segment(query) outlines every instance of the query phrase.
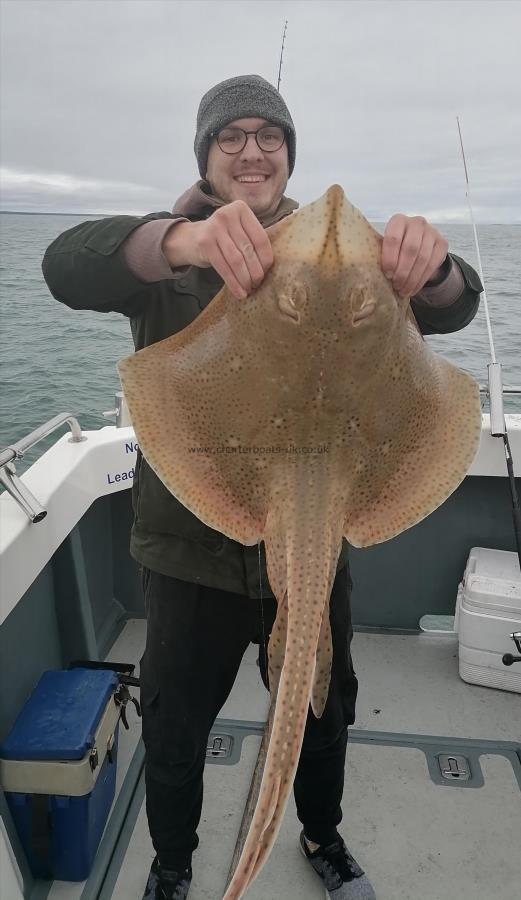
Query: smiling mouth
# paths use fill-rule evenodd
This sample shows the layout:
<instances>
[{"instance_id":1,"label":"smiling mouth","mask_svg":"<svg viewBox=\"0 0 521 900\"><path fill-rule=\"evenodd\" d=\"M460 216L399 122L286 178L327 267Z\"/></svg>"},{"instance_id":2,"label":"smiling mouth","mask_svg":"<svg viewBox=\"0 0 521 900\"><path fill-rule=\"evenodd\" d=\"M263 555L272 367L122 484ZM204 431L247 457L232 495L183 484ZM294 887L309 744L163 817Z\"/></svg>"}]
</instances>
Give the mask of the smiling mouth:
<instances>
[{"instance_id":1,"label":"smiling mouth","mask_svg":"<svg viewBox=\"0 0 521 900\"><path fill-rule=\"evenodd\" d=\"M265 175L243 175L241 176L236 176L235 180L243 184L253 184L262 183L266 182L269 176Z\"/></svg>"}]
</instances>

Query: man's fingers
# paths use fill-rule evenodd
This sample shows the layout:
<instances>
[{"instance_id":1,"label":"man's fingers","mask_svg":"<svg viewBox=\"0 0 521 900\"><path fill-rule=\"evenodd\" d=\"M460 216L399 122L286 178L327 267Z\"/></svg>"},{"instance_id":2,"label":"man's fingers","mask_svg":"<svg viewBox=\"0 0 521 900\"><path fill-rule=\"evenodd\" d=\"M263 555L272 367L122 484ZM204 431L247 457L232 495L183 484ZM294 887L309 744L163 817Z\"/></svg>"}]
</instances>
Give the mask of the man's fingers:
<instances>
[{"instance_id":1,"label":"man's fingers","mask_svg":"<svg viewBox=\"0 0 521 900\"><path fill-rule=\"evenodd\" d=\"M407 217L402 214L396 214L389 221L386 227L382 245L381 268L392 281L393 289L403 297L414 296L432 276L445 259L448 249L448 243L442 235L421 216Z\"/></svg>"},{"instance_id":2,"label":"man's fingers","mask_svg":"<svg viewBox=\"0 0 521 900\"><path fill-rule=\"evenodd\" d=\"M430 232L425 232L422 244L417 254L416 262L405 282L401 287L396 288L402 296L415 296L440 267L445 259L448 251L448 242L433 228Z\"/></svg>"},{"instance_id":3,"label":"man's fingers","mask_svg":"<svg viewBox=\"0 0 521 900\"><path fill-rule=\"evenodd\" d=\"M383 272L390 277L394 275L398 262L402 241L406 230L407 220L405 216L401 214L397 214L391 217L387 224L384 232L382 248L381 267Z\"/></svg>"},{"instance_id":4,"label":"man's fingers","mask_svg":"<svg viewBox=\"0 0 521 900\"><path fill-rule=\"evenodd\" d=\"M208 222L202 244L203 255L222 277L233 294L240 299L259 286L273 261L273 253L270 240L261 225L247 205L239 200L217 211Z\"/></svg>"},{"instance_id":5,"label":"man's fingers","mask_svg":"<svg viewBox=\"0 0 521 900\"><path fill-rule=\"evenodd\" d=\"M253 247L246 237L238 237L239 245L229 234L222 234L217 241L219 248L239 283L246 292L250 293L259 286L264 277L264 272Z\"/></svg>"},{"instance_id":6,"label":"man's fingers","mask_svg":"<svg viewBox=\"0 0 521 900\"><path fill-rule=\"evenodd\" d=\"M252 245L262 269L264 275L272 265L274 260L271 242L265 230L250 209L246 207L241 211L240 218L240 222L244 231Z\"/></svg>"},{"instance_id":7,"label":"man's fingers","mask_svg":"<svg viewBox=\"0 0 521 900\"><path fill-rule=\"evenodd\" d=\"M415 297L421 290L425 283L439 267L436 263L433 263L434 253L436 245L436 239L434 238L429 242L430 246L429 258L422 268L419 254L418 261L410 275L407 284L405 285L406 297ZM424 253L422 244L421 258L425 259Z\"/></svg>"},{"instance_id":8,"label":"man's fingers","mask_svg":"<svg viewBox=\"0 0 521 900\"><path fill-rule=\"evenodd\" d=\"M397 266L394 273L392 280L394 290L401 293L408 280L416 261L419 247L418 244L418 236L407 231L402 242Z\"/></svg>"},{"instance_id":9,"label":"man's fingers","mask_svg":"<svg viewBox=\"0 0 521 900\"><path fill-rule=\"evenodd\" d=\"M233 246L241 256L247 270L249 278L249 285L241 281L244 287L249 290L253 287L257 287L263 280L265 273L255 241L255 236L250 235L239 223L235 222L230 226L230 239ZM228 258L231 265L236 259L240 266L240 259L233 254L234 259Z\"/></svg>"},{"instance_id":10,"label":"man's fingers","mask_svg":"<svg viewBox=\"0 0 521 900\"><path fill-rule=\"evenodd\" d=\"M243 287L231 268L218 244L216 242L212 247L209 253L208 258L210 264L223 279L226 285L232 293L238 299L245 299L247 295L247 291Z\"/></svg>"},{"instance_id":11,"label":"man's fingers","mask_svg":"<svg viewBox=\"0 0 521 900\"><path fill-rule=\"evenodd\" d=\"M396 280L395 289L404 296L414 296L417 291L419 291L429 276L429 270L432 265L431 259L434 246L436 242L433 234L428 232L424 232L420 246L413 244L413 253L417 253L412 267L403 281Z\"/></svg>"}]
</instances>

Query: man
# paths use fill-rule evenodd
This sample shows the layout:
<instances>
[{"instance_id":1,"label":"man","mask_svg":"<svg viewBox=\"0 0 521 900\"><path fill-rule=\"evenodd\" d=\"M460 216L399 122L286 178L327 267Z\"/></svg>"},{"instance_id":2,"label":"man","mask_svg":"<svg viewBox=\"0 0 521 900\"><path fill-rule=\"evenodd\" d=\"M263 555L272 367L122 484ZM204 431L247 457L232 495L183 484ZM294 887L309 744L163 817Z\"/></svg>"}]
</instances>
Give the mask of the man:
<instances>
[{"instance_id":1,"label":"man","mask_svg":"<svg viewBox=\"0 0 521 900\"><path fill-rule=\"evenodd\" d=\"M295 163L296 136L293 121L279 91L257 75L231 78L211 88L200 101L194 147L201 179L177 201L172 214L162 212L143 217L118 216L76 226L58 237L44 254L43 271L52 294L71 308L121 312L129 317L136 350L162 339L188 325L216 294L224 282L240 303L259 285L274 261L266 227L292 213L299 205L283 194ZM259 565L257 547L243 547L204 525L170 494L138 453L133 491L134 520L130 552L141 565L147 618L147 642L140 673L146 765L147 815L156 854L144 896L153 900L184 900L192 877L191 863L201 811L206 743L211 726L231 690L245 649L251 641L260 643L259 662L266 685L265 651L277 607L267 581L264 554ZM330 609L333 639L333 664L329 697L320 721L310 710L294 789L298 817L303 825L299 846L335 900L368 900L375 897L370 881L352 857L336 828L340 822L348 726L354 722L357 682L351 658L350 578L344 541L331 594ZM381 263L395 290L411 298L411 305L423 334L454 332L469 323L476 313L482 287L474 270L458 257L450 256L446 239L422 217L392 216L384 232Z\"/></svg>"}]
</instances>

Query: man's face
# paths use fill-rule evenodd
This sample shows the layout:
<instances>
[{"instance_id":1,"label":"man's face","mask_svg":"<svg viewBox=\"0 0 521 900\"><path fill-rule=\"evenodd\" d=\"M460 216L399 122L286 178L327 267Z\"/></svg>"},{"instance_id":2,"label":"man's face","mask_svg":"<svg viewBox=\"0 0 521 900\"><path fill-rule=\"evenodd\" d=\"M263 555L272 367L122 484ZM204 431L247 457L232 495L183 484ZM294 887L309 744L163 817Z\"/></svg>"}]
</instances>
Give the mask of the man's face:
<instances>
[{"instance_id":1,"label":"man's face","mask_svg":"<svg viewBox=\"0 0 521 900\"><path fill-rule=\"evenodd\" d=\"M241 199L258 215L270 213L276 209L284 192L289 177L288 152L286 141L276 152L264 152L258 147L255 136L250 134L243 150L234 154L227 154L220 149L216 137L212 137L209 149L206 178L214 194L224 201L229 202ZM260 118L242 118L229 123L228 127L239 127L247 131L254 131L270 122ZM263 175L261 181L245 183L239 180L241 175Z\"/></svg>"}]
</instances>

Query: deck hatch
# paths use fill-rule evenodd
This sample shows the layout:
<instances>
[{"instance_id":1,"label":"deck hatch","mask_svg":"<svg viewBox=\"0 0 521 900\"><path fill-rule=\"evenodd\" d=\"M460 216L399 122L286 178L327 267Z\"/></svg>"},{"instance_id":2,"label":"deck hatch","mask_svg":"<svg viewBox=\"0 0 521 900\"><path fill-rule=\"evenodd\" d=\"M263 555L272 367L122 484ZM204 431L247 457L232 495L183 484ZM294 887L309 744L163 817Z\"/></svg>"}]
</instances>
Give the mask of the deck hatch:
<instances>
[{"instance_id":1,"label":"deck hatch","mask_svg":"<svg viewBox=\"0 0 521 900\"><path fill-rule=\"evenodd\" d=\"M480 760L481 755L503 755L511 764L518 784L521 791L521 756L519 743L415 734L384 732L350 729L349 734L350 743L405 747L414 747L423 751L430 776L435 785L459 787L466 789L479 789L485 785ZM261 739L265 728L265 722L221 718L216 720L207 744L206 763L221 765L236 765L240 760L244 738L255 736Z\"/></svg>"},{"instance_id":2,"label":"deck hatch","mask_svg":"<svg viewBox=\"0 0 521 900\"><path fill-rule=\"evenodd\" d=\"M228 734L218 733L212 732L209 737L206 753L206 758L217 758L226 759L232 756L231 755L233 746L233 737Z\"/></svg>"},{"instance_id":3,"label":"deck hatch","mask_svg":"<svg viewBox=\"0 0 521 900\"><path fill-rule=\"evenodd\" d=\"M458 754L438 754L437 759L442 777L450 781L468 781L471 777L470 761L465 756Z\"/></svg>"}]
</instances>

